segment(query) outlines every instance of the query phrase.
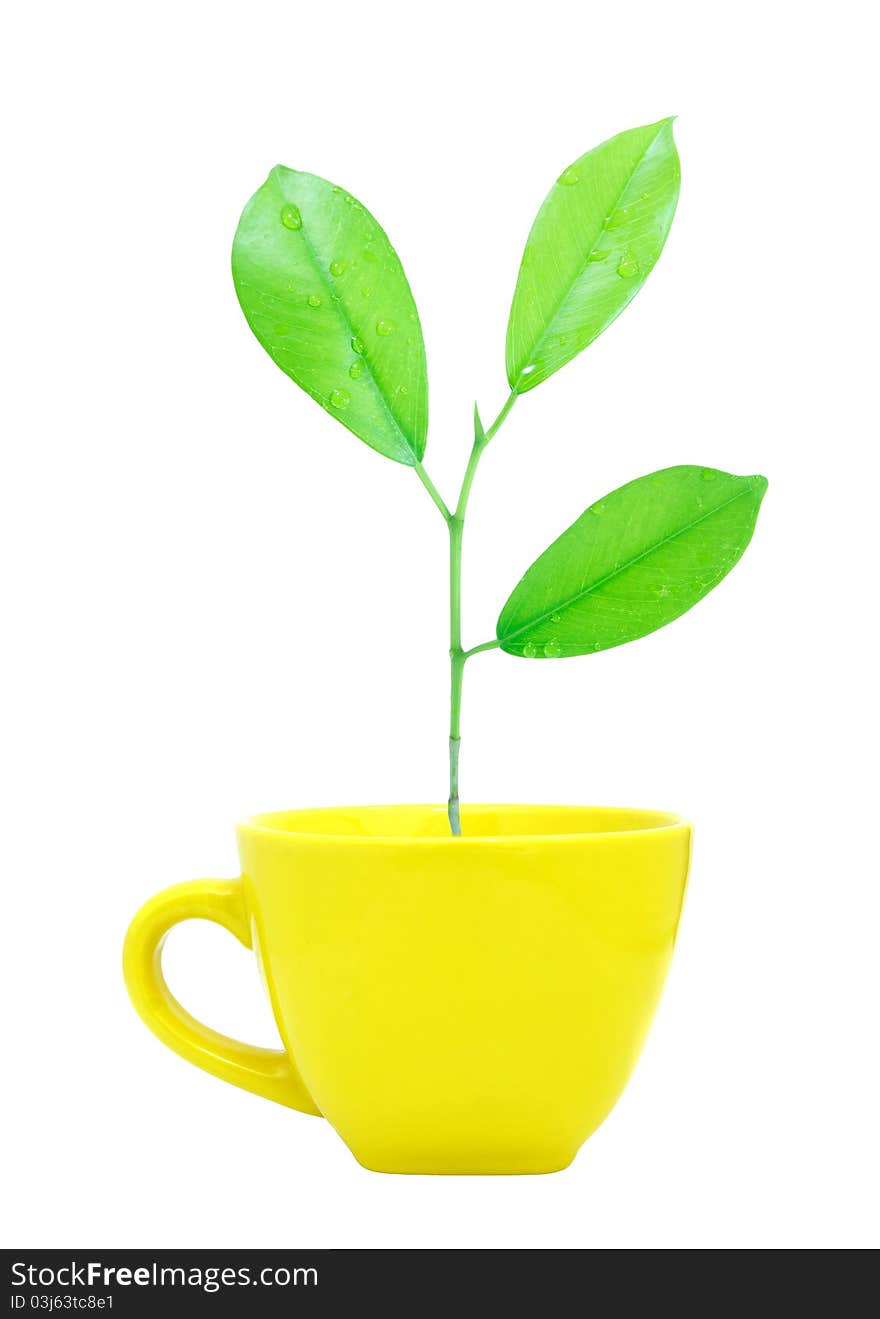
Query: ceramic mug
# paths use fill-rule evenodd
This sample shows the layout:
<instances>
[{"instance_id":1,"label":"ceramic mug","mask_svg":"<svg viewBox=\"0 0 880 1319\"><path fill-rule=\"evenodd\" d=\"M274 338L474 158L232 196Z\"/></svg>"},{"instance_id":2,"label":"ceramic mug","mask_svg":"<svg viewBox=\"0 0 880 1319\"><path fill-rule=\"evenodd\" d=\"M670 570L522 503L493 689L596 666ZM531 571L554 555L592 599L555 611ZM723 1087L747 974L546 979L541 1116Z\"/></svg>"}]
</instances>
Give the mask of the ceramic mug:
<instances>
[{"instance_id":1,"label":"ceramic mug","mask_svg":"<svg viewBox=\"0 0 880 1319\"><path fill-rule=\"evenodd\" d=\"M469 806L463 810L463 837L450 837L443 807L411 806L300 810L257 816L238 826L241 879L200 880L170 888L149 901L134 918L125 940L124 971L131 1000L152 1032L182 1057L223 1079L295 1109L327 1118L362 1165L382 1172L470 1174L539 1173L565 1168L616 1103L640 1053L670 965L687 880L691 828L680 816L643 810L540 806ZM284 1047L282 1052L239 1043L196 1021L170 993L161 971L161 946L170 927L191 917L216 921L255 951Z\"/></svg>"}]
</instances>

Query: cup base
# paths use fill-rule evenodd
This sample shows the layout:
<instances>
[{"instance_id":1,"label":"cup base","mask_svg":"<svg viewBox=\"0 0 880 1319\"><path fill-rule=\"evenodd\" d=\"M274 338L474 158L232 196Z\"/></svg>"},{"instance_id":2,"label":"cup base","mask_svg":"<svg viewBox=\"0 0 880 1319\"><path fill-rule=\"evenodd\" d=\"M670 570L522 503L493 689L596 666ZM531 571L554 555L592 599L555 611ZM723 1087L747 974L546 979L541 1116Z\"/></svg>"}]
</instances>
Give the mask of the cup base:
<instances>
[{"instance_id":1,"label":"cup base","mask_svg":"<svg viewBox=\"0 0 880 1319\"><path fill-rule=\"evenodd\" d=\"M567 1154L543 1157L511 1157L505 1160L484 1159L471 1161L466 1159L459 1161L451 1157L445 1158L412 1155L362 1156L354 1154L355 1159L365 1170L375 1173L402 1175L453 1176L503 1176L546 1175L563 1171L572 1164L575 1154Z\"/></svg>"}]
</instances>

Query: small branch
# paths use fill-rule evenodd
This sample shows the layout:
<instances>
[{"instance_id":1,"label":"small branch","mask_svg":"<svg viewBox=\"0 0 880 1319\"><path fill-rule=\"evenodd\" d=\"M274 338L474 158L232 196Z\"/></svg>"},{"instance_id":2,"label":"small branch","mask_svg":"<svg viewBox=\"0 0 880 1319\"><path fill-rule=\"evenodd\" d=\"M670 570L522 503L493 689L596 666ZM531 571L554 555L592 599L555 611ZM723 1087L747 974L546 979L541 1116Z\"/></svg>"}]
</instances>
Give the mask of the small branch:
<instances>
[{"instance_id":1,"label":"small branch","mask_svg":"<svg viewBox=\"0 0 880 1319\"><path fill-rule=\"evenodd\" d=\"M414 465L414 469L420 480L425 487L432 500L444 518L448 523L451 518L452 514L428 475L421 462L417 460Z\"/></svg>"},{"instance_id":2,"label":"small branch","mask_svg":"<svg viewBox=\"0 0 880 1319\"><path fill-rule=\"evenodd\" d=\"M475 408L475 439L465 473L455 514L463 523L473 482L481 456L511 410L518 396L512 391L505 404L488 430L484 432L479 422L478 414Z\"/></svg>"},{"instance_id":3,"label":"small branch","mask_svg":"<svg viewBox=\"0 0 880 1319\"><path fill-rule=\"evenodd\" d=\"M495 435L512 409L518 396L515 391L512 390L505 403L495 420L485 433L486 444L495 436Z\"/></svg>"},{"instance_id":4,"label":"small branch","mask_svg":"<svg viewBox=\"0 0 880 1319\"><path fill-rule=\"evenodd\" d=\"M475 655L500 647L502 643L499 639L494 639L483 643L463 652L462 657L464 661Z\"/></svg>"}]
</instances>

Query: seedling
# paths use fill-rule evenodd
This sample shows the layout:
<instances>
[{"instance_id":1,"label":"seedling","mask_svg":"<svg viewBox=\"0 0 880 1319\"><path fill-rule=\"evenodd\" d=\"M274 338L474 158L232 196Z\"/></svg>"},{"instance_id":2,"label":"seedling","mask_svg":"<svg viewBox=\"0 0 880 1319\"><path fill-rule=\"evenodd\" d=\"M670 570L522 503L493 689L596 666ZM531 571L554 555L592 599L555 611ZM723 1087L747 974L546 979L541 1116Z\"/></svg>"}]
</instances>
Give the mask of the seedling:
<instances>
[{"instance_id":1,"label":"seedling","mask_svg":"<svg viewBox=\"0 0 880 1319\"><path fill-rule=\"evenodd\" d=\"M380 224L353 195L317 176L277 166L245 207L235 236L231 261L236 291L250 328L278 366L336 419L379 453L413 469L446 523L449 532L451 678L448 815L452 834L460 835L459 764L462 681L467 660L494 648L523 659L552 659L599 652L637 639L680 617L724 578L749 544L767 482L762 476L736 476L709 467L673 466L632 481L592 504L528 569L500 612L494 638L465 650L461 636L462 537L469 497L479 461L518 399L546 380L597 338L638 293L660 256L672 223L679 193L680 171L670 118L617 135L585 154L561 173L537 214L524 251L509 317L505 354L509 397L491 425L484 429L475 406L473 446L454 509L444 501L424 467L428 412L426 357L417 309L400 261Z\"/></svg>"}]
</instances>

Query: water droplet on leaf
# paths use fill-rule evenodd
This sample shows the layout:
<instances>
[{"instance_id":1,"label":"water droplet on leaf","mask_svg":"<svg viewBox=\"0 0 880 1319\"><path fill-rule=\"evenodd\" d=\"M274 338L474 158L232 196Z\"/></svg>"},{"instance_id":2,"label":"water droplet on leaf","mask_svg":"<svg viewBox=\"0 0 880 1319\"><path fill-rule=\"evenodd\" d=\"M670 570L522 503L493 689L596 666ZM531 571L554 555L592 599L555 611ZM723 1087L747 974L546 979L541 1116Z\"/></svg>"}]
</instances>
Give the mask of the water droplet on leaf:
<instances>
[{"instance_id":1,"label":"water droplet on leaf","mask_svg":"<svg viewBox=\"0 0 880 1319\"><path fill-rule=\"evenodd\" d=\"M353 379L358 379L363 374L364 366L361 361L355 361L349 368L348 374Z\"/></svg>"},{"instance_id":2,"label":"water droplet on leaf","mask_svg":"<svg viewBox=\"0 0 880 1319\"><path fill-rule=\"evenodd\" d=\"M344 409L350 404L350 395L346 390L337 388L332 391L330 395L330 402L333 407L339 409Z\"/></svg>"},{"instance_id":3,"label":"water droplet on leaf","mask_svg":"<svg viewBox=\"0 0 880 1319\"><path fill-rule=\"evenodd\" d=\"M561 615L558 611L551 616L550 622L554 624L558 624L561 620Z\"/></svg>"},{"instance_id":4,"label":"water droplet on leaf","mask_svg":"<svg viewBox=\"0 0 880 1319\"><path fill-rule=\"evenodd\" d=\"M707 468L702 469L702 478L708 481L716 479L718 474L715 470Z\"/></svg>"},{"instance_id":5,"label":"water droplet on leaf","mask_svg":"<svg viewBox=\"0 0 880 1319\"><path fill-rule=\"evenodd\" d=\"M341 261L335 260L329 264L329 273L335 277L343 275L344 267Z\"/></svg>"},{"instance_id":6,"label":"water droplet on leaf","mask_svg":"<svg viewBox=\"0 0 880 1319\"><path fill-rule=\"evenodd\" d=\"M608 249L602 250L598 249L594 249L588 257L588 263L594 263L604 261L611 255L611 251Z\"/></svg>"},{"instance_id":7,"label":"water droplet on leaf","mask_svg":"<svg viewBox=\"0 0 880 1319\"><path fill-rule=\"evenodd\" d=\"M617 268L617 274L622 278L631 278L639 274L640 267L638 260L631 251L627 251L621 258Z\"/></svg>"},{"instance_id":8,"label":"water droplet on leaf","mask_svg":"<svg viewBox=\"0 0 880 1319\"><path fill-rule=\"evenodd\" d=\"M535 644L529 641L524 644L522 653L525 658L535 658L537 651Z\"/></svg>"},{"instance_id":9,"label":"water droplet on leaf","mask_svg":"<svg viewBox=\"0 0 880 1319\"><path fill-rule=\"evenodd\" d=\"M322 301L320 296L316 294L313 294L308 297L307 301L309 307L314 308L320 307Z\"/></svg>"},{"instance_id":10,"label":"water droplet on leaf","mask_svg":"<svg viewBox=\"0 0 880 1319\"><path fill-rule=\"evenodd\" d=\"M361 355L365 352L365 344L358 336L351 339L351 347L354 352Z\"/></svg>"},{"instance_id":11,"label":"water droplet on leaf","mask_svg":"<svg viewBox=\"0 0 880 1319\"><path fill-rule=\"evenodd\" d=\"M383 337L389 336L394 333L395 326L393 321L383 319L378 322L376 326L376 330L377 334Z\"/></svg>"},{"instance_id":12,"label":"water droplet on leaf","mask_svg":"<svg viewBox=\"0 0 880 1319\"><path fill-rule=\"evenodd\" d=\"M562 653L562 647L556 639L552 639L544 645L544 655L549 658L560 657Z\"/></svg>"},{"instance_id":13,"label":"water droplet on leaf","mask_svg":"<svg viewBox=\"0 0 880 1319\"><path fill-rule=\"evenodd\" d=\"M579 176L576 170L572 168L567 168L559 177L557 181L561 186L575 186L579 181Z\"/></svg>"},{"instance_id":14,"label":"water droplet on leaf","mask_svg":"<svg viewBox=\"0 0 880 1319\"><path fill-rule=\"evenodd\" d=\"M302 218L299 208L293 204L287 204L282 209L280 214L282 224L287 228L294 231L302 228Z\"/></svg>"}]
</instances>

